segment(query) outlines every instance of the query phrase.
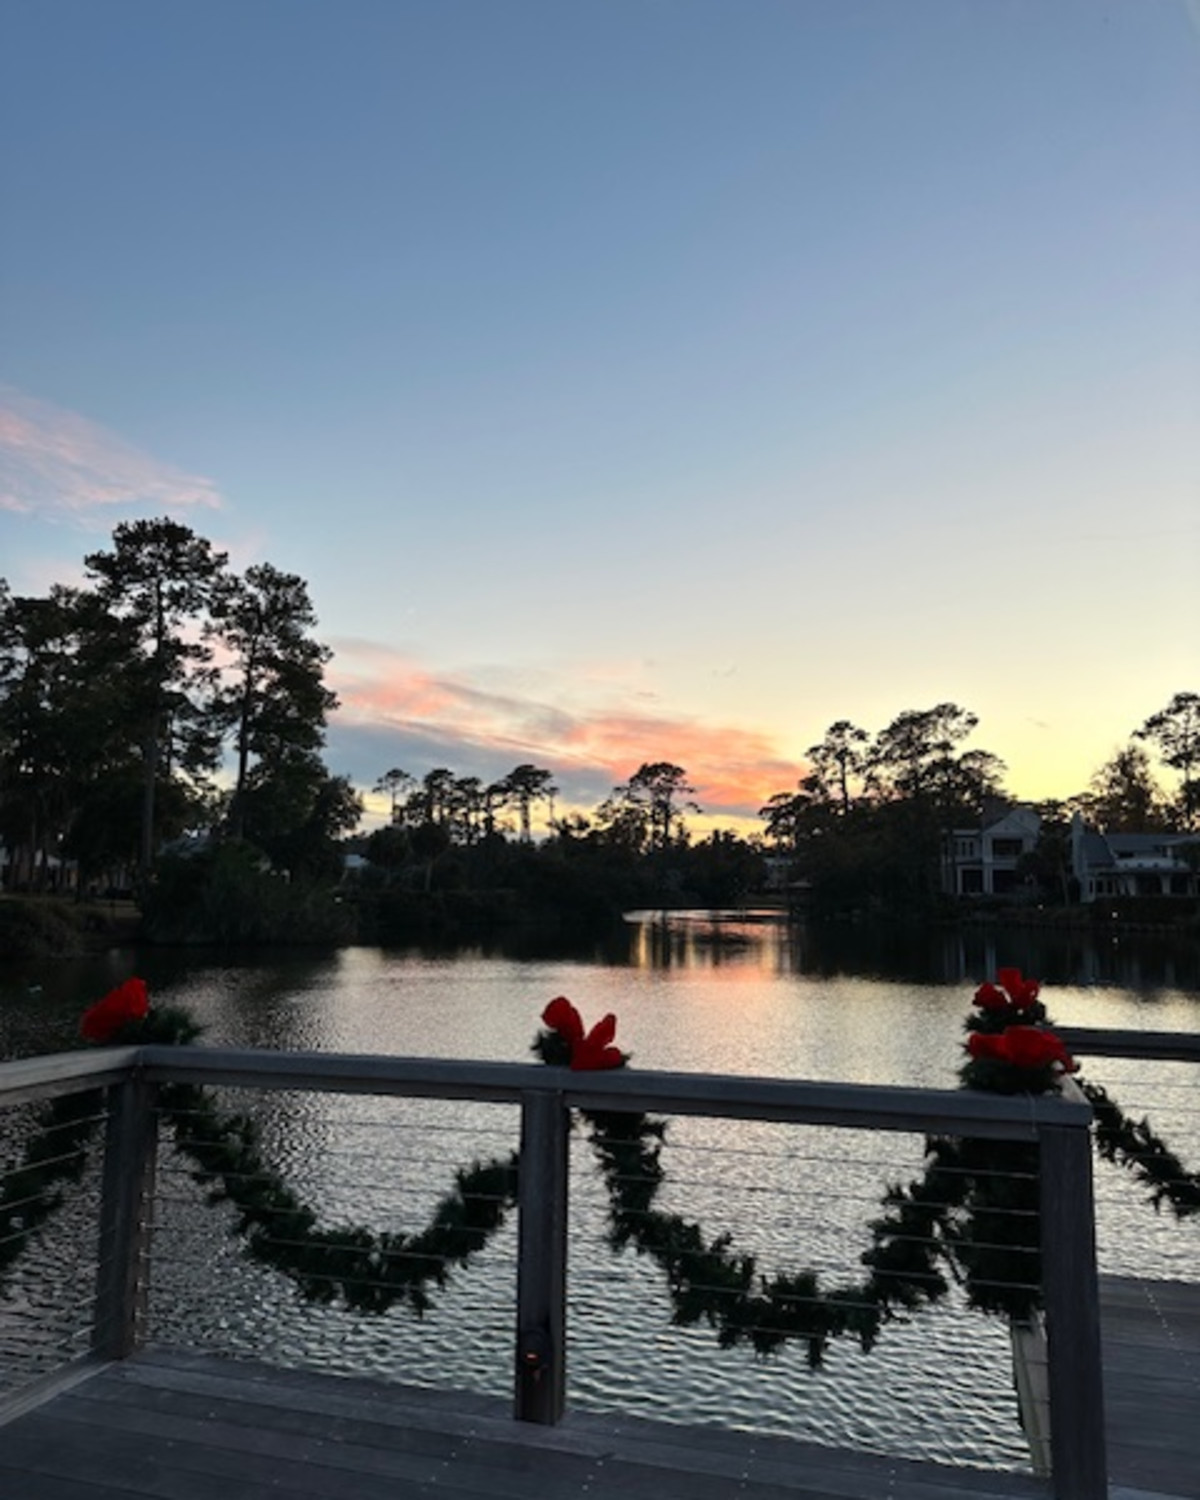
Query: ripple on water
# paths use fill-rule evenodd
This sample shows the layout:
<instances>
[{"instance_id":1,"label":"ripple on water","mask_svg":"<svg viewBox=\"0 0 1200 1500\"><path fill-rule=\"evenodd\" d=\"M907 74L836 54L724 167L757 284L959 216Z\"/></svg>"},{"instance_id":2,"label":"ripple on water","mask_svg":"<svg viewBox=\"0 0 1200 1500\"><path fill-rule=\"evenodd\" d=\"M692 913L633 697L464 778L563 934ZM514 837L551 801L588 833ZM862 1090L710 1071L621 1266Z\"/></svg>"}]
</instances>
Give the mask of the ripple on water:
<instances>
[{"instance_id":1,"label":"ripple on water","mask_svg":"<svg viewBox=\"0 0 1200 1500\"><path fill-rule=\"evenodd\" d=\"M570 994L589 1020L611 1009L620 1014L620 1039L642 1067L954 1087L969 986L802 973L785 953L738 929L738 943L673 949L670 966L612 966L588 962L425 957L360 949L325 958L168 972L168 957L149 955L153 993L191 1009L217 1044L525 1060L541 1006L556 993ZM844 1341L815 1375L796 1348L761 1361L745 1350L720 1351L711 1329L673 1329L658 1271L630 1251L614 1258L603 1244L603 1197L585 1149L577 1149L572 1188L569 1394L580 1407L644 1411L678 1423L703 1421L945 1461L1025 1467L1003 1325L952 1304L888 1327L870 1356ZM155 1338L294 1365L507 1395L511 1387L516 1238L510 1223L467 1271L456 1271L424 1320L399 1308L378 1319L303 1304L286 1281L247 1262L229 1233L229 1210L210 1210L186 1175L175 1174L156 1229L150 1330ZM826 1278L854 1278L883 1183L913 1175L920 1163L919 1140L734 1127L683 1119L672 1122L662 1206L702 1221L708 1236L726 1230L768 1270L816 1267ZM517 1139L513 1115L394 1101L295 1094L256 1099L267 1155L321 1210L325 1224L359 1218L377 1228L421 1228L461 1162L510 1150ZM1195 1243L1167 1216L1150 1213L1126 1175L1098 1167L1102 1267L1190 1277ZM38 1344L29 1326L71 1296L95 1208L83 1194L47 1236L44 1256L22 1267L15 1303L0 1303L0 1352ZM1194 1030L1197 994L1177 987L1146 994L1082 985L1049 990L1050 1010L1064 1023ZM1108 1062L1090 1067L1137 1115L1148 1110L1190 1161L1200 1153L1193 1075ZM64 972L33 1002L25 986L0 1005L0 1041L11 1054L69 1045L77 1024L81 984ZM89 999L137 968L118 955L81 990Z\"/></svg>"}]
</instances>

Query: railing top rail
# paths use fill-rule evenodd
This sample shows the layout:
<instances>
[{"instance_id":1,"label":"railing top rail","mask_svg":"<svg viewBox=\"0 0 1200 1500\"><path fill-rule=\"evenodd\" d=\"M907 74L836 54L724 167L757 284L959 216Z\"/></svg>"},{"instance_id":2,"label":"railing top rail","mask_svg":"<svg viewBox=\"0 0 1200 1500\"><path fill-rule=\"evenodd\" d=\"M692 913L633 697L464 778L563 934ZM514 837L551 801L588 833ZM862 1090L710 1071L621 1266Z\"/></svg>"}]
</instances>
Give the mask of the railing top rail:
<instances>
[{"instance_id":1,"label":"railing top rail","mask_svg":"<svg viewBox=\"0 0 1200 1500\"><path fill-rule=\"evenodd\" d=\"M558 1093L567 1105L594 1110L647 1111L820 1124L921 1133L965 1134L1031 1140L1047 1125L1086 1128L1092 1118L1089 1106L1052 1097L1004 1096L971 1092L742 1076L643 1071L577 1072L536 1064L195 1047L145 1047L137 1059L151 1080L253 1087L516 1102L529 1091Z\"/></svg>"},{"instance_id":2,"label":"railing top rail","mask_svg":"<svg viewBox=\"0 0 1200 1500\"><path fill-rule=\"evenodd\" d=\"M138 1061L140 1049L130 1046L49 1054L0 1063L0 1105L9 1106L32 1100L56 1097L118 1082L127 1076Z\"/></svg>"},{"instance_id":3,"label":"railing top rail","mask_svg":"<svg viewBox=\"0 0 1200 1500\"><path fill-rule=\"evenodd\" d=\"M1056 1026L1055 1030L1074 1054L1085 1055L1140 1059L1200 1061L1200 1034L1063 1026Z\"/></svg>"},{"instance_id":4,"label":"railing top rail","mask_svg":"<svg viewBox=\"0 0 1200 1500\"><path fill-rule=\"evenodd\" d=\"M517 1102L529 1091L558 1092L566 1104L586 1109L666 1112L923 1133L965 1134L1033 1140L1043 1125L1085 1128L1091 1118L1088 1106L1052 1097L1004 1096L972 1092L745 1076L647 1071L583 1073L531 1064L443 1059L198 1047L148 1046L61 1053L0 1064L0 1104L13 1104L118 1082L138 1067L153 1081L225 1085L278 1090L286 1089Z\"/></svg>"}]
</instances>

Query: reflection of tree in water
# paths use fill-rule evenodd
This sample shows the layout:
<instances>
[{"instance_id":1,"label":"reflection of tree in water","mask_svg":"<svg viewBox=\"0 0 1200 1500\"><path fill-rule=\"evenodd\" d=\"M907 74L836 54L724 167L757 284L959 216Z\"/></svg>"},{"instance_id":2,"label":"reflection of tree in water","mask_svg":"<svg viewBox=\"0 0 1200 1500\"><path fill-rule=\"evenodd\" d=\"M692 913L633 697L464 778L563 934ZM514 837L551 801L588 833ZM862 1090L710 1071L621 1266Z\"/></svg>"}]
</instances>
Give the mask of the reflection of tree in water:
<instances>
[{"instance_id":1,"label":"reflection of tree in water","mask_svg":"<svg viewBox=\"0 0 1200 1500\"><path fill-rule=\"evenodd\" d=\"M1065 931L997 925L984 927L912 930L817 927L800 931L801 972L832 974L838 973L930 983L954 983L974 980L1009 963L1056 985L1105 985L1132 989L1144 993L1159 989L1200 990L1200 942L1163 934Z\"/></svg>"},{"instance_id":2,"label":"reflection of tree in water","mask_svg":"<svg viewBox=\"0 0 1200 1500\"><path fill-rule=\"evenodd\" d=\"M779 953L790 941L790 926L776 913L745 911L675 911L665 910L631 914L629 918L628 963L636 968L656 970L680 969L703 970L735 965L779 972Z\"/></svg>"},{"instance_id":3,"label":"reflection of tree in water","mask_svg":"<svg viewBox=\"0 0 1200 1500\"><path fill-rule=\"evenodd\" d=\"M1200 942L1160 933L1068 931L996 925L957 928L875 923L804 923L765 913L660 912L635 913L630 917L627 962L640 969L715 968L725 964L755 965L773 971L831 978L846 976L923 984L972 982L1010 963L1057 985L1122 987L1150 996L1158 989L1200 991Z\"/></svg>"}]
</instances>

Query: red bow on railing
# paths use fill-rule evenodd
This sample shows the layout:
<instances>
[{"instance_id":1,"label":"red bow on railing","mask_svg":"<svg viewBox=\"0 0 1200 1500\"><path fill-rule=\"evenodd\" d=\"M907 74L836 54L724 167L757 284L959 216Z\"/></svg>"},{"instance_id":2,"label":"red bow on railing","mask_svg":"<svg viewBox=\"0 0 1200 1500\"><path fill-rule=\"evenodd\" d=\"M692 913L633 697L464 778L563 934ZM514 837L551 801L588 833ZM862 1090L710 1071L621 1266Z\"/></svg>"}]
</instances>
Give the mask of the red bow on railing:
<instances>
[{"instance_id":1,"label":"red bow on railing","mask_svg":"<svg viewBox=\"0 0 1200 1500\"><path fill-rule=\"evenodd\" d=\"M543 1022L566 1042L570 1050L570 1066L572 1070L594 1070L618 1068L624 1065L627 1057L613 1043L617 1022L614 1014L608 1013L587 1033L577 1008L566 997L560 996L549 1002L542 1015Z\"/></svg>"}]
</instances>

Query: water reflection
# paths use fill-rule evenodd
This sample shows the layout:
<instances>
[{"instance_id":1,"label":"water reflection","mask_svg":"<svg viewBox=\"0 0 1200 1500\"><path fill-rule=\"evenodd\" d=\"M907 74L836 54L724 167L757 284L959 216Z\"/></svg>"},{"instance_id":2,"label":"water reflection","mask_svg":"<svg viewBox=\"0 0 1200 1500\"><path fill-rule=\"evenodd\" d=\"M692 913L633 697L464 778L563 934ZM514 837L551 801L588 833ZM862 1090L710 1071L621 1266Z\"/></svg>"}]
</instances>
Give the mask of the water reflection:
<instances>
[{"instance_id":1,"label":"water reflection","mask_svg":"<svg viewBox=\"0 0 1200 1500\"><path fill-rule=\"evenodd\" d=\"M1200 962L1195 948L1147 934L1106 941L1094 934L1022 929L811 928L765 911L632 913L615 950L572 952L350 948L329 955L120 950L72 963L0 967L0 1045L9 1057L75 1045L81 1008L133 972L144 975L155 999L187 1007L216 1045L524 1060L545 1001L566 992L589 1020L613 1009L637 1067L953 1087L971 986L1007 962L1045 979L1052 1012L1063 1023L1193 1029L1200 1014ZM999 1422L992 1392L1011 1380L1002 1328L952 1308L892 1328L871 1361L842 1346L817 1380L794 1351L769 1364L718 1351L709 1329L672 1329L655 1269L636 1256L613 1257L603 1240L605 1196L587 1152L572 1151L572 1400L600 1407L615 1401L685 1420L712 1420L943 1458L948 1437L925 1417L929 1406L954 1413L955 1457L1019 1462L1023 1442L1011 1410ZM187 1257L161 1253L155 1265L158 1336L307 1364L500 1390L509 1380L514 1238L507 1230L468 1274L457 1275L422 1325L398 1310L378 1321L299 1304L288 1284L249 1263L178 1163L173 1214ZM884 1185L918 1172L921 1141L812 1131L794 1141L780 1128L679 1119L668 1126L670 1176L663 1201L758 1252L771 1270L817 1264L833 1278L852 1277ZM252 1101L268 1158L334 1221L363 1217L379 1227L420 1228L460 1162L512 1148L516 1120L492 1124L457 1105L271 1092ZM1180 1277L1195 1256L1189 1228L1150 1211L1127 1174L1105 1167L1097 1175L1103 1269ZM1189 1162L1200 1150L1193 1070L1106 1062L1095 1071L1133 1113L1152 1112Z\"/></svg>"},{"instance_id":2,"label":"water reflection","mask_svg":"<svg viewBox=\"0 0 1200 1500\"><path fill-rule=\"evenodd\" d=\"M1200 938L1169 934L993 925L932 927L847 922L819 925L793 921L773 910L701 911L642 911L629 913L628 964L639 969L711 970L740 966L780 975L848 976L920 984L968 984L993 976L1001 966L1016 966L1052 985L1123 987L1144 994L1157 990L1200 990Z\"/></svg>"}]
</instances>

